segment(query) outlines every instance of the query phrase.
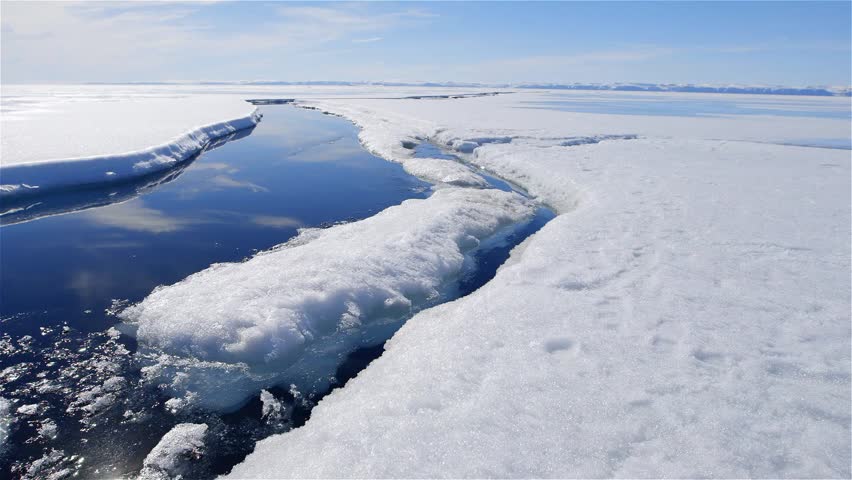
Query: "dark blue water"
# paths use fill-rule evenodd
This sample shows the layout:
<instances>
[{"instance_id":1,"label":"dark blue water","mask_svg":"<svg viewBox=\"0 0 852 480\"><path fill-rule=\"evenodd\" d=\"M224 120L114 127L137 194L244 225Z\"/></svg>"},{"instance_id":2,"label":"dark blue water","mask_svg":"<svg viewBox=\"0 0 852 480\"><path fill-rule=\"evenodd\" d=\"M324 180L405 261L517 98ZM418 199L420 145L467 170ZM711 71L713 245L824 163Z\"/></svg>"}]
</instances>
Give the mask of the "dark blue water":
<instances>
[{"instance_id":1,"label":"dark blue water","mask_svg":"<svg viewBox=\"0 0 852 480\"><path fill-rule=\"evenodd\" d=\"M808 117L846 119L852 118L852 108L848 98L814 98L802 99L778 98L744 99L733 96L719 96L709 99L705 96L662 94L629 95L625 94L586 95L568 94L553 94L550 100L524 102L526 108L545 109L585 113L655 116L684 116L688 117L730 115L772 115L792 117Z\"/></svg>"},{"instance_id":2,"label":"dark blue water","mask_svg":"<svg viewBox=\"0 0 852 480\"><path fill-rule=\"evenodd\" d=\"M118 323L113 313L147 295L154 287L173 283L216 262L238 261L290 239L299 228L323 226L365 218L409 198L424 198L430 194L430 186L406 174L399 165L372 156L359 145L356 128L343 119L284 105L263 107L264 119L257 127L171 171L107 188L90 188L0 204L0 287L0 397L13 401L12 412L23 407L0 454L0 477L43 477L66 469L82 478L113 477L137 472L145 456L175 424L189 422L208 424L207 454L192 465L191 478L208 478L227 471L251 451L256 440L304 424L315 402L329 392L307 392L303 396L281 388L269 390L287 413L276 419L261 417L261 400L257 396L237 411L225 415L197 409L173 409L159 390L140 382L140 364L133 354L137 348L133 338L110 328ZM491 249L477 253L477 269L461 281L460 294L471 293L489 280L509 255L510 249L553 217L544 207L534 219ZM382 353L382 344L351 353L335 376L339 387ZM490 176L493 187L510 191L511 185ZM445 155L427 144L417 154ZM43 470L33 471L33 461L46 457ZM86 398L106 399L95 404Z\"/></svg>"},{"instance_id":3,"label":"dark blue water","mask_svg":"<svg viewBox=\"0 0 852 480\"><path fill-rule=\"evenodd\" d=\"M406 174L398 165L374 157L360 147L354 128L344 120L286 106L266 108L265 118L250 136L204 154L172 182L160 186L149 193L118 204L4 227L2 231L2 303L0 314L63 315L75 318L75 324L101 330L104 325L87 314L77 321L84 311L103 312L112 299L139 300L158 284L171 284L216 262L236 261L289 239L300 228L364 218L405 199L428 195L428 185ZM31 322L4 322L4 333L36 333ZM35 199L43 205L51 199Z\"/></svg>"}]
</instances>

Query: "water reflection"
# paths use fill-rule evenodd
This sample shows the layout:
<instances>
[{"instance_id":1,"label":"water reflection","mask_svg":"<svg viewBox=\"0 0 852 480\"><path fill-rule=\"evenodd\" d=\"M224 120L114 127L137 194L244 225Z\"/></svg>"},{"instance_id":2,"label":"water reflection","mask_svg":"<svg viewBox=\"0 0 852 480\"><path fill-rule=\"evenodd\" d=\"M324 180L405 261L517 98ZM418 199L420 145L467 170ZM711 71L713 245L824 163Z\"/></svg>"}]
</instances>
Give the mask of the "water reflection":
<instances>
[{"instance_id":1,"label":"water reflection","mask_svg":"<svg viewBox=\"0 0 852 480\"><path fill-rule=\"evenodd\" d=\"M264 192L268 192L269 189L252 182L246 181L238 180L227 175L217 175L210 180L213 186L224 188L243 188L255 193Z\"/></svg>"},{"instance_id":2,"label":"water reflection","mask_svg":"<svg viewBox=\"0 0 852 480\"><path fill-rule=\"evenodd\" d=\"M653 116L684 116L689 117L743 115L767 115L793 117L807 117L845 119L852 117L847 98L833 97L801 97L755 96L653 93L613 93L566 92L562 93L551 93L547 100L524 101L518 108L542 109L586 113Z\"/></svg>"},{"instance_id":3,"label":"water reflection","mask_svg":"<svg viewBox=\"0 0 852 480\"><path fill-rule=\"evenodd\" d=\"M292 217L268 215L256 215L250 218L254 224L274 228L298 228L304 226L304 222Z\"/></svg>"},{"instance_id":4,"label":"water reflection","mask_svg":"<svg viewBox=\"0 0 852 480\"><path fill-rule=\"evenodd\" d=\"M133 231L155 233L174 232L184 228L197 220L180 219L169 215L159 210L151 208L145 206L140 198L127 203L115 205L108 208L93 209L82 214L83 219L104 226L114 227Z\"/></svg>"}]
</instances>

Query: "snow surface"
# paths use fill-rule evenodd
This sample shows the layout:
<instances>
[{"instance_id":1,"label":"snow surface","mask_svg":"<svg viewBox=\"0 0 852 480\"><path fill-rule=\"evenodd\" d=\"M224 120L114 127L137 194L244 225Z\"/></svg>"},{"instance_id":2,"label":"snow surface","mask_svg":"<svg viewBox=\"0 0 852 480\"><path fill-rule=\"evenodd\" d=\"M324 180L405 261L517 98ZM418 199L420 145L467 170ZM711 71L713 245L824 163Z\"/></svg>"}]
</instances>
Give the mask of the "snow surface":
<instances>
[{"instance_id":1,"label":"snow surface","mask_svg":"<svg viewBox=\"0 0 852 480\"><path fill-rule=\"evenodd\" d=\"M457 281L472 265L470 254L531 218L536 206L517 193L492 190L445 187L426 199L409 200L362 221L304 232L282 248L255 256L247 262L215 265L172 286L158 288L143 301L121 313L122 318L136 325L139 345L155 354L155 364L145 369L146 377L155 384L169 384L172 396L189 395L204 407L231 409L263 388L286 382L296 384L300 390L321 391L345 355L359 346L384 340L387 330L417 311L453 296Z\"/></svg>"},{"instance_id":2,"label":"snow surface","mask_svg":"<svg viewBox=\"0 0 852 480\"><path fill-rule=\"evenodd\" d=\"M25 87L4 87L0 125L3 133L0 151L0 196L91 183L116 182L166 169L198 153L217 139L255 125L261 118L255 107L237 97L204 95L191 95L163 97L118 92L99 96L81 95L46 95L42 90L38 96Z\"/></svg>"},{"instance_id":3,"label":"snow surface","mask_svg":"<svg viewBox=\"0 0 852 480\"><path fill-rule=\"evenodd\" d=\"M148 480L181 478L186 472L187 463L198 459L203 455L204 447L204 438L208 429L207 424L199 424L183 423L177 425L164 435L143 461L143 467L138 478Z\"/></svg>"},{"instance_id":4,"label":"snow surface","mask_svg":"<svg viewBox=\"0 0 852 480\"><path fill-rule=\"evenodd\" d=\"M652 117L588 114L515 108L534 95L513 95L441 102L352 99L304 101L300 104L348 117L362 127L361 139L370 150L403 164L411 154L405 143L425 138L457 150L464 160L515 181L561 214L516 249L494 279L470 296L417 313L387 344L385 353L345 386L321 400L304 427L262 441L229 477L850 477L850 160L848 151L769 144L807 136L849 138L850 120L763 116L712 118ZM579 136L602 141L577 142Z\"/></svg>"},{"instance_id":5,"label":"snow surface","mask_svg":"<svg viewBox=\"0 0 852 480\"><path fill-rule=\"evenodd\" d=\"M468 167L457 162L449 160L433 158L411 158L405 160L402 164L405 171L410 174L440 187L448 185L485 188L489 185L486 180Z\"/></svg>"}]
</instances>

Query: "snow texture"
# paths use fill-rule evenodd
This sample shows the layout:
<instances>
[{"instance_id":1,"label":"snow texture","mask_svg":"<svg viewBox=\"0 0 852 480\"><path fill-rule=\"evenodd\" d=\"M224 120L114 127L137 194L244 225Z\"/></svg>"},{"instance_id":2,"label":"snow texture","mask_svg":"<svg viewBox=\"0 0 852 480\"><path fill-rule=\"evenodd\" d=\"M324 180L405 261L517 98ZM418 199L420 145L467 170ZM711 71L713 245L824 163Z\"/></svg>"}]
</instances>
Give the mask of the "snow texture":
<instances>
[{"instance_id":1,"label":"snow texture","mask_svg":"<svg viewBox=\"0 0 852 480\"><path fill-rule=\"evenodd\" d=\"M457 150L465 160L513 181L558 210L559 216L522 244L488 284L467 297L417 313L392 337L382 355L350 382L318 403L304 427L260 441L254 452L232 470L230 478L453 477L814 477L850 478L850 160L848 151L771 144L807 136L849 138L850 120L773 117L678 118L585 114L515 108L535 95L514 95L447 101L337 99L299 103L350 118L363 128L361 139L369 149L397 162L409 157L402 143L424 138Z\"/></svg>"},{"instance_id":2,"label":"snow texture","mask_svg":"<svg viewBox=\"0 0 852 480\"><path fill-rule=\"evenodd\" d=\"M359 346L384 340L387 331L419 310L452 297L459 278L473 265L471 255L481 246L502 236L533 216L535 206L519 194L494 190L446 187L426 199L409 200L365 220L329 228L308 230L283 247L258 255L243 263L217 264L174 285L157 289L141 302L121 313L122 318L138 326L139 347L155 356L155 363L144 371L152 383L169 385L171 395L198 394L193 398L206 407L230 409L262 389L287 381L306 391L321 391L345 354Z\"/></svg>"},{"instance_id":3,"label":"snow texture","mask_svg":"<svg viewBox=\"0 0 852 480\"><path fill-rule=\"evenodd\" d=\"M204 454L204 438L208 429L207 424L199 424L183 423L175 426L167 433L162 438L146 457L143 462L143 468L138 478L146 480L182 478L187 471L187 464L192 461L197 460Z\"/></svg>"},{"instance_id":4,"label":"snow texture","mask_svg":"<svg viewBox=\"0 0 852 480\"><path fill-rule=\"evenodd\" d=\"M255 107L239 98L218 96L184 96L173 98L140 98L130 95L92 97L74 96L67 97L23 96L8 95L4 86L2 126L3 132L0 171L0 198L78 185L118 182L170 168L202 151L217 139L253 126L259 121L260 115Z\"/></svg>"},{"instance_id":5,"label":"snow texture","mask_svg":"<svg viewBox=\"0 0 852 480\"><path fill-rule=\"evenodd\" d=\"M411 158L403 161L402 165L406 172L423 180L434 184L440 187L450 185L455 186L484 188L488 186L487 181L481 176L471 170L470 168L455 161L435 158Z\"/></svg>"}]
</instances>

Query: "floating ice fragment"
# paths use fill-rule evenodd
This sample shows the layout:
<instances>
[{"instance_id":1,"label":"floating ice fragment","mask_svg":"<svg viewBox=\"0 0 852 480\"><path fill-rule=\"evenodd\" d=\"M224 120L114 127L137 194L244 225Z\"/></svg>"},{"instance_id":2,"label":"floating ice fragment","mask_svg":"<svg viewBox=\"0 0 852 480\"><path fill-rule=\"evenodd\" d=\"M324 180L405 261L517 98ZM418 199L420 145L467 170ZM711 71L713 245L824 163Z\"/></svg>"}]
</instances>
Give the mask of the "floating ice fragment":
<instances>
[{"instance_id":1,"label":"floating ice fragment","mask_svg":"<svg viewBox=\"0 0 852 480\"><path fill-rule=\"evenodd\" d=\"M0 397L0 454L4 450L6 442L10 434L11 426L14 421L14 417L11 411L12 402L2 397Z\"/></svg>"},{"instance_id":2,"label":"floating ice fragment","mask_svg":"<svg viewBox=\"0 0 852 480\"><path fill-rule=\"evenodd\" d=\"M198 424L184 423L177 425L164 435L159 442L144 459L139 479L167 479L185 475L191 462L196 461L202 457L204 452L204 438L208 429L207 424Z\"/></svg>"},{"instance_id":3,"label":"floating ice fragment","mask_svg":"<svg viewBox=\"0 0 852 480\"><path fill-rule=\"evenodd\" d=\"M19 407L16 411L19 415L25 416L29 416L36 415L39 410L39 404L28 404Z\"/></svg>"}]
</instances>

